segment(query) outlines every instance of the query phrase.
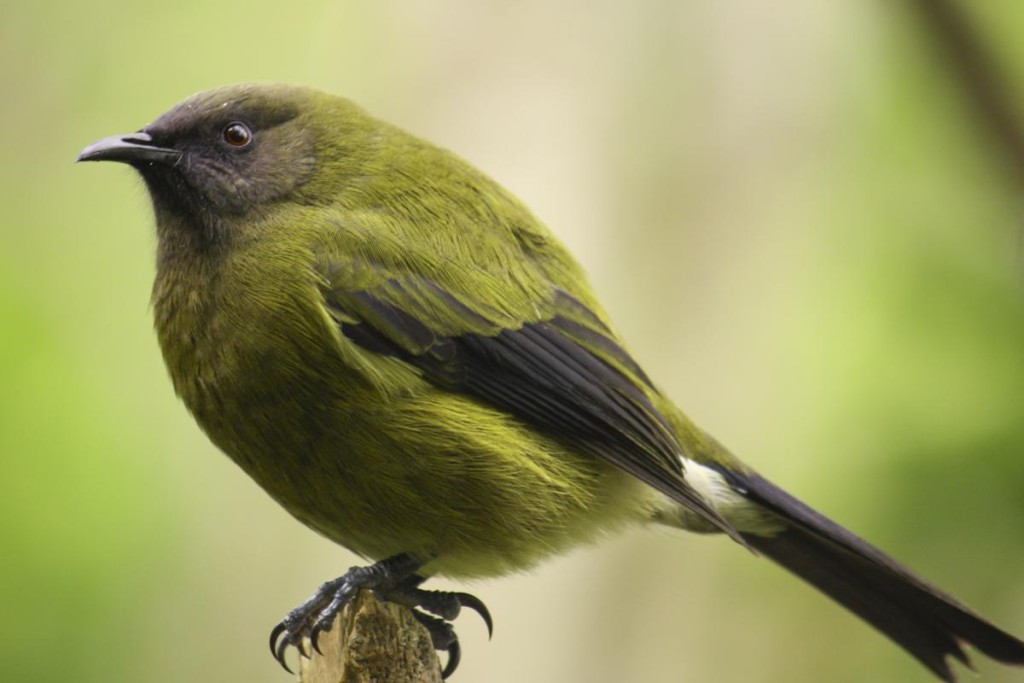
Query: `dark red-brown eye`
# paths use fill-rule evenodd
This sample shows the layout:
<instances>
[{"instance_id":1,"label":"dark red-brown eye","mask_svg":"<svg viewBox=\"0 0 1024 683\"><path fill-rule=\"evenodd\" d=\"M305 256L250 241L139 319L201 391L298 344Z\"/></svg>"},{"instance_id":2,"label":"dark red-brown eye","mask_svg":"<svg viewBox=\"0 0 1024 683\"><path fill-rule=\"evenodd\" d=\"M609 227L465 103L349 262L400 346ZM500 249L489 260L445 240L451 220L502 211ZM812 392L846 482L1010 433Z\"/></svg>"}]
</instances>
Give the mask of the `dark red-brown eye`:
<instances>
[{"instance_id":1,"label":"dark red-brown eye","mask_svg":"<svg viewBox=\"0 0 1024 683\"><path fill-rule=\"evenodd\" d=\"M252 134L249 128L245 124L238 122L233 122L224 127L222 134L224 141L228 144L235 147L245 147L252 141Z\"/></svg>"}]
</instances>

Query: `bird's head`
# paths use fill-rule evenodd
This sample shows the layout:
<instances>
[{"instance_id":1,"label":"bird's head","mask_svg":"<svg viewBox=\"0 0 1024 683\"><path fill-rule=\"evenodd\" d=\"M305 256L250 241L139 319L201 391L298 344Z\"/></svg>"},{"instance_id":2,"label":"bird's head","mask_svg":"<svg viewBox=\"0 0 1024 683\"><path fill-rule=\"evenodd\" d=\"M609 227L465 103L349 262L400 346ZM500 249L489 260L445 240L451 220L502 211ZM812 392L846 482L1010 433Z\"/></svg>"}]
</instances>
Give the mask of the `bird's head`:
<instances>
[{"instance_id":1,"label":"bird's head","mask_svg":"<svg viewBox=\"0 0 1024 683\"><path fill-rule=\"evenodd\" d=\"M356 171L367 150L372 120L350 101L306 88L290 86L242 84L217 88L193 95L136 133L108 137L83 149L77 161L116 161L131 164L143 177L153 198L159 220L166 215L200 227L214 239L222 224L254 212L263 213L274 203L287 200L307 205L329 200Z\"/></svg>"}]
</instances>

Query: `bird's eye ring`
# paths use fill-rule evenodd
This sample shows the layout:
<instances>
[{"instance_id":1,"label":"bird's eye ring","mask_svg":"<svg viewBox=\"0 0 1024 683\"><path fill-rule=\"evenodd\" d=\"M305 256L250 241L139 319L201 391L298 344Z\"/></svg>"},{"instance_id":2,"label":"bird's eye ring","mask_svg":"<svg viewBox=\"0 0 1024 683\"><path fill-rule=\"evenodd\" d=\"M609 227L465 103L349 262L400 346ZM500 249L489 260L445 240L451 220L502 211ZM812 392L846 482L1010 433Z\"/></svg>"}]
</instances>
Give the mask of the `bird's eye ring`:
<instances>
[{"instance_id":1,"label":"bird's eye ring","mask_svg":"<svg viewBox=\"0 0 1024 683\"><path fill-rule=\"evenodd\" d=\"M244 123L238 122L232 122L225 126L222 131L222 138L228 144L234 147L244 147L250 144L253 136L251 130Z\"/></svg>"}]
</instances>

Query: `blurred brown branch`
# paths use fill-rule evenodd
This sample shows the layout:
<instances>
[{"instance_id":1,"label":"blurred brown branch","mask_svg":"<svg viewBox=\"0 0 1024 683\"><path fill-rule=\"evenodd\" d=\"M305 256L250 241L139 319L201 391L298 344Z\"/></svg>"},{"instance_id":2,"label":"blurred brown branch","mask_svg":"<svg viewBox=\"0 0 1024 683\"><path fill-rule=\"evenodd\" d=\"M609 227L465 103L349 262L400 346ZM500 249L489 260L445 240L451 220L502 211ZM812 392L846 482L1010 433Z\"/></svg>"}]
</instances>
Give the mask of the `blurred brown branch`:
<instances>
[{"instance_id":1,"label":"blurred brown branch","mask_svg":"<svg viewBox=\"0 0 1024 683\"><path fill-rule=\"evenodd\" d=\"M301 658L300 683L441 683L439 660L427 631L415 619L409 609L390 603L382 603L369 591L361 591L357 598L339 615L331 631L320 634L319 643L323 657L313 651L311 659Z\"/></svg>"},{"instance_id":2,"label":"blurred brown branch","mask_svg":"<svg viewBox=\"0 0 1024 683\"><path fill-rule=\"evenodd\" d=\"M1006 158L1018 183L1024 184L1024 130L1015 105L1009 80L992 52L964 9L957 0L911 0L927 31L932 37L950 65L955 76L978 114L981 126Z\"/></svg>"}]
</instances>

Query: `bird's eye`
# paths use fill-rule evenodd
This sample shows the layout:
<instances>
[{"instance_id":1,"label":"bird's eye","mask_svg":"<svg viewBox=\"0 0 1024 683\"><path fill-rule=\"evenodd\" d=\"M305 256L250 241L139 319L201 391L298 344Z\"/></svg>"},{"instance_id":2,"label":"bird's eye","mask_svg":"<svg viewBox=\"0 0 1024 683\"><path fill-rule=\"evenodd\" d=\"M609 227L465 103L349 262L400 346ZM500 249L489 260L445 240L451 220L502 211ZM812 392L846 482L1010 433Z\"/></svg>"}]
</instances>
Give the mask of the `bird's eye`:
<instances>
[{"instance_id":1,"label":"bird's eye","mask_svg":"<svg viewBox=\"0 0 1024 683\"><path fill-rule=\"evenodd\" d=\"M238 122L234 122L225 126L222 132L222 138L228 144L235 147L245 147L252 141L252 134L249 128L245 124Z\"/></svg>"}]
</instances>

